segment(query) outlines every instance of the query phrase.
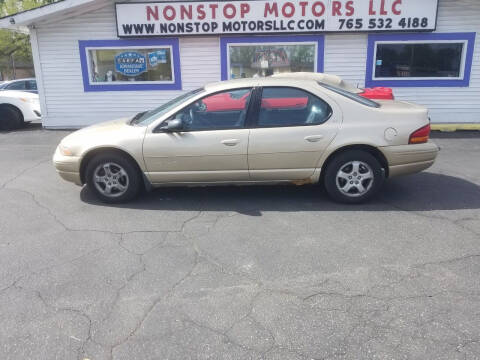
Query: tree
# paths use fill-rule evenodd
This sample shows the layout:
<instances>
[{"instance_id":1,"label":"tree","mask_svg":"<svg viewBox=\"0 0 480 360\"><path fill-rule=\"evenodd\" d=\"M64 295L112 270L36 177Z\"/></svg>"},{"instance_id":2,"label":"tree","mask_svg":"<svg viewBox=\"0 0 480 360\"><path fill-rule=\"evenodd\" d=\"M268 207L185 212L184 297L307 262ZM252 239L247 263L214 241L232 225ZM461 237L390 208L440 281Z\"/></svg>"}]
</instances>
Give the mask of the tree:
<instances>
[{"instance_id":1,"label":"tree","mask_svg":"<svg viewBox=\"0 0 480 360\"><path fill-rule=\"evenodd\" d=\"M13 75L13 66L15 62L18 62L26 64L32 64L32 58L29 35L23 32L0 29L0 74L2 78L7 77L11 78ZM57 0L0 0L0 16L3 17L44 5L55 2Z\"/></svg>"}]
</instances>

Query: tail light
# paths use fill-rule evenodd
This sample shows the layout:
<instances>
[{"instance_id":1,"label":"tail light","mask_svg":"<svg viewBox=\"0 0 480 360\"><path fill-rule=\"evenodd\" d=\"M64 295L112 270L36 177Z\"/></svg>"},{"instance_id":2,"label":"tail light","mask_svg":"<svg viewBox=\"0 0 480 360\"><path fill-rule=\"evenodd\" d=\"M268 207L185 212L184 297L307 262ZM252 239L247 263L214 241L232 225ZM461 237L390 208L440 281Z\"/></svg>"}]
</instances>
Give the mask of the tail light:
<instances>
[{"instance_id":1,"label":"tail light","mask_svg":"<svg viewBox=\"0 0 480 360\"><path fill-rule=\"evenodd\" d=\"M409 144L419 144L428 142L431 130L430 124L427 125L417 130L411 134L409 140Z\"/></svg>"}]
</instances>

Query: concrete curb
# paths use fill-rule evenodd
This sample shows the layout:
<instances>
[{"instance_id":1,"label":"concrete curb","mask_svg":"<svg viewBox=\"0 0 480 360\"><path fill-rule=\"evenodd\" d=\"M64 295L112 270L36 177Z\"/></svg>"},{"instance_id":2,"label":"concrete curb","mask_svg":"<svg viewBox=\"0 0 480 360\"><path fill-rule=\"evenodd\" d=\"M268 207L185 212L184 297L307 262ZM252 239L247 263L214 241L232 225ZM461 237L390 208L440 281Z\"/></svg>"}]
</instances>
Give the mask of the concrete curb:
<instances>
[{"instance_id":1,"label":"concrete curb","mask_svg":"<svg viewBox=\"0 0 480 360\"><path fill-rule=\"evenodd\" d=\"M433 124L431 125L431 129L436 131L449 132L459 131L463 130L480 131L480 122L479 124L475 124L471 123L472 124Z\"/></svg>"}]
</instances>

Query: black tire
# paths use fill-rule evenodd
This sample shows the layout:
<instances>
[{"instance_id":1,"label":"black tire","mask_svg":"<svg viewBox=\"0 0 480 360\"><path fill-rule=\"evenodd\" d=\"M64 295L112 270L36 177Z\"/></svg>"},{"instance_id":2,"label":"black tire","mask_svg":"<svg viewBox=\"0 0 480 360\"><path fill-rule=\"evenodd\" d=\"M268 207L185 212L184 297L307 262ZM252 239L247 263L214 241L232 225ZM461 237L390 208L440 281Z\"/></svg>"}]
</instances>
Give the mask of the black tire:
<instances>
[{"instance_id":1,"label":"black tire","mask_svg":"<svg viewBox=\"0 0 480 360\"><path fill-rule=\"evenodd\" d=\"M385 179L384 172L378 160L372 155L367 152L360 150L349 150L336 155L329 163L326 169L324 179L325 189L332 200L343 203L352 204L356 204L363 203L369 200L379 191L383 184ZM354 163L359 169L358 173L354 172ZM368 173L372 173L372 177L370 179ZM359 188L365 189L363 192Z\"/></svg>"},{"instance_id":2,"label":"black tire","mask_svg":"<svg viewBox=\"0 0 480 360\"><path fill-rule=\"evenodd\" d=\"M23 123L23 120L20 114L13 108L6 106L2 106L0 109L0 130L10 130L17 129L21 127Z\"/></svg>"},{"instance_id":3,"label":"black tire","mask_svg":"<svg viewBox=\"0 0 480 360\"><path fill-rule=\"evenodd\" d=\"M89 190L93 192L98 199L106 203L121 203L133 200L138 194L142 185L142 180L140 172L136 164L126 157L114 152L108 152L103 154L99 154L93 157L88 163L86 169L86 182ZM124 170L126 174L126 176L119 175L115 180L111 179L111 181L121 185L127 189L122 192L119 189L116 193L114 187L110 196L105 194L104 182L95 182L95 171L101 171L100 167L106 164L110 164L114 168L120 168ZM115 173L112 172L112 177L121 172ZM103 170L104 176L108 176Z\"/></svg>"}]
</instances>

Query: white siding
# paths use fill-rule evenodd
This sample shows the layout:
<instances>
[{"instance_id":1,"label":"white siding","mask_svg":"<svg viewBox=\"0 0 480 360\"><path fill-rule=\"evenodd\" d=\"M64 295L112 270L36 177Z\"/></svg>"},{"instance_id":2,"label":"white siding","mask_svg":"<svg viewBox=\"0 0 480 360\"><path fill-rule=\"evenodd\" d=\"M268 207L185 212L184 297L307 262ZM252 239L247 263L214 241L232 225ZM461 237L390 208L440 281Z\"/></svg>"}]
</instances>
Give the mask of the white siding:
<instances>
[{"instance_id":1,"label":"white siding","mask_svg":"<svg viewBox=\"0 0 480 360\"><path fill-rule=\"evenodd\" d=\"M104 8L65 20L36 26L39 49L40 67L42 71L46 109L44 120L44 127L80 127L97 122L129 115L147 109L155 107L177 95L180 91L95 92L84 92L83 87L78 44L78 40L102 40L117 39L115 25L114 7L112 3ZM397 98L418 102L430 108L433 122L480 122L480 49L476 45L470 87L466 88L395 88ZM180 39L180 52L183 90L189 90L220 79L220 50L218 37L186 37ZM326 35L325 48L325 72L339 75L355 84L364 85L368 34L334 34ZM440 0L440 5L437 32L478 32L480 28L480 0Z\"/></svg>"}]
</instances>

